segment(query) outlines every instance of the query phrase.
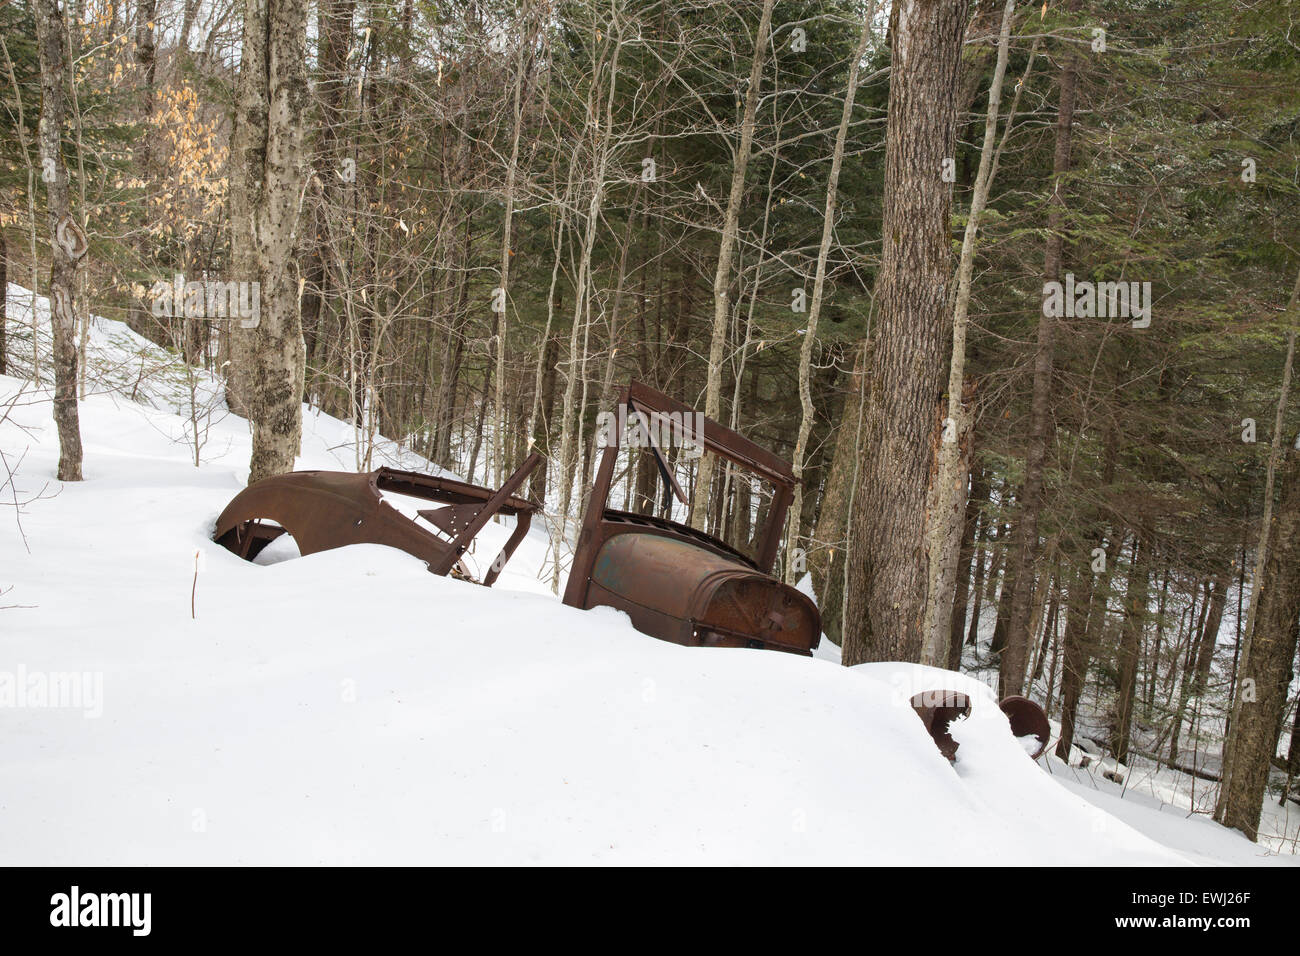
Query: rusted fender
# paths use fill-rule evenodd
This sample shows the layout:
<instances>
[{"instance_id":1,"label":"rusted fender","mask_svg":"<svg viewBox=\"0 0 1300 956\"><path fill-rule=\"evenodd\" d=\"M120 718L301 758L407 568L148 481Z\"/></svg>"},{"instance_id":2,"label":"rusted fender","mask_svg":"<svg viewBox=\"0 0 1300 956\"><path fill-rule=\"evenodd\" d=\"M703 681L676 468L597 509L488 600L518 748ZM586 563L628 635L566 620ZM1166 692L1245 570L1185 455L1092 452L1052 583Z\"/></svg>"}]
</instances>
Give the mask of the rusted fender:
<instances>
[{"instance_id":1,"label":"rusted fender","mask_svg":"<svg viewBox=\"0 0 1300 956\"><path fill-rule=\"evenodd\" d=\"M964 694L947 690L932 690L919 693L911 697L911 705L922 721L941 753L950 761L954 761L959 744L950 735L949 728L952 721L967 717L971 710L970 699Z\"/></svg>"},{"instance_id":2,"label":"rusted fender","mask_svg":"<svg viewBox=\"0 0 1300 956\"><path fill-rule=\"evenodd\" d=\"M252 561L267 544L286 532L293 537L303 556L353 544L379 544L398 548L423 561L431 572L443 576L456 569L461 576L468 577L460 560L475 535L494 514L514 515L517 527L482 583L491 586L527 530L535 505L511 494L541 459L535 452L498 492L446 478L386 468L363 474L325 471L301 471L275 476L252 484L233 498L216 521L214 540L242 558ZM384 490L444 504L442 508L420 511L420 515L449 536L445 539L411 519L381 499Z\"/></svg>"},{"instance_id":3,"label":"rusted fender","mask_svg":"<svg viewBox=\"0 0 1300 956\"><path fill-rule=\"evenodd\" d=\"M910 702L940 751L950 761L954 761L959 744L951 737L950 726L953 721L969 716L972 707L968 695L949 690L935 689L914 695ZM1033 701L1021 696L1009 696L998 705L1010 722L1013 736L1018 739L1027 736L1034 736L1040 743L1031 758L1036 760L1045 752L1050 738L1050 724L1043 709Z\"/></svg>"},{"instance_id":4,"label":"rusted fender","mask_svg":"<svg viewBox=\"0 0 1300 956\"><path fill-rule=\"evenodd\" d=\"M1039 746L1030 756L1036 761L1045 751L1049 743L1051 732L1050 723L1043 709L1035 702L1022 696L1009 696L1001 701L1000 707L1010 722L1013 735L1018 739L1027 736L1033 736L1038 740Z\"/></svg>"}]
</instances>

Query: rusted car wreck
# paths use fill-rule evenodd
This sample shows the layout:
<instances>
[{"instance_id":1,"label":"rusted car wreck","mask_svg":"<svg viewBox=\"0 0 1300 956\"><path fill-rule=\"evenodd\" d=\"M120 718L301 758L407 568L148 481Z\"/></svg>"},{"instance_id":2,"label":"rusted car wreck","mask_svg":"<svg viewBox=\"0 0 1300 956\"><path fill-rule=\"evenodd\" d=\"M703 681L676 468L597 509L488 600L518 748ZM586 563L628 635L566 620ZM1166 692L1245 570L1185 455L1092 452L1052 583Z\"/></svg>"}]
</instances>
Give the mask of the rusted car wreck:
<instances>
[{"instance_id":1,"label":"rusted car wreck","mask_svg":"<svg viewBox=\"0 0 1300 956\"><path fill-rule=\"evenodd\" d=\"M813 600L771 574L797 481L789 464L761 446L649 386L634 381L622 390L611 428L602 440L599 463L577 540L562 601L581 610L605 605L626 612L635 628L652 637L686 646L757 648L810 656L821 640L821 618ZM320 471L293 472L256 482L237 495L218 518L213 539L250 562L280 535L291 534L303 555L359 543L388 544L423 560L431 573L476 581L463 561L474 539L494 516L515 517L516 527L480 583L490 587L527 533L536 505L515 494L542 459L533 452L499 490L387 467L363 474ZM657 435L680 437L700 454L710 454L771 492L757 510L745 498L746 548L672 519L672 501L690 506ZM621 454L631 469L632 449L651 457L664 494L656 515L610 505ZM952 722L969 714L971 705L966 694L940 689L917 694L911 704L943 755L953 761L958 745L949 732ZM1037 739L1035 758L1045 750L1051 728L1041 708L1024 697L1001 702L1015 736ZM416 510L424 525L383 501L386 493L438 503L439 507Z\"/></svg>"},{"instance_id":2,"label":"rusted car wreck","mask_svg":"<svg viewBox=\"0 0 1300 956\"><path fill-rule=\"evenodd\" d=\"M637 630L666 641L691 646L752 647L810 655L820 640L821 624L818 608L807 596L770 575L796 481L790 466L772 453L652 388L635 382L622 391L617 421L633 423L629 434L614 428L604 447L577 542L563 601L582 610L605 605L627 612ZM684 504L688 501L654 437L681 428L687 431L686 441L769 483L776 489L756 538L756 554L751 558L736 547L680 522L608 507L611 486L622 443L632 436L653 456L667 496L671 494Z\"/></svg>"}]
</instances>

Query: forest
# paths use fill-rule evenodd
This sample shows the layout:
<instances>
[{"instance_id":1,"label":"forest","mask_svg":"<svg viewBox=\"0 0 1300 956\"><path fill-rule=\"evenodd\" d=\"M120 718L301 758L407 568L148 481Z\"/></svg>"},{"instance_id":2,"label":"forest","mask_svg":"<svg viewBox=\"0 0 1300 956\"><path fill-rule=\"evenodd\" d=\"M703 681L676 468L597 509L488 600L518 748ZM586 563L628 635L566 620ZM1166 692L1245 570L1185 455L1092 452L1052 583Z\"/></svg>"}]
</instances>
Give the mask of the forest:
<instances>
[{"instance_id":1,"label":"forest","mask_svg":"<svg viewBox=\"0 0 1300 956\"><path fill-rule=\"evenodd\" d=\"M540 578L558 595L600 457L602 416L632 380L666 393L787 460L799 481L777 551L775 576L808 589L845 666L897 660L963 672L1045 707L1059 760L1173 770L1209 796L1196 809L1257 840L1265 808L1300 804L1300 694L1295 673L1300 622L1300 404L1294 366L1300 315L1300 2L1270 0L440 0L11 0L0 6L0 286L50 297L48 314L0 295L0 374L52 388L60 483L78 483L96 464L80 425L94 317L120 321L168 355L118 368L124 394L164 376L188 381L191 463L200 465L217 405L251 422L250 482L294 470L306 416L318 411L348 423L356 437L351 468L371 471L388 439L469 482L499 487L532 451L543 457L521 494L539 506L553 547ZM665 450L689 504L662 499L654 456L631 448L613 478L619 500L749 549L773 495L709 455ZM200 371L224 383L215 396L194 385ZM4 465L19 512L12 442Z\"/></svg>"}]
</instances>

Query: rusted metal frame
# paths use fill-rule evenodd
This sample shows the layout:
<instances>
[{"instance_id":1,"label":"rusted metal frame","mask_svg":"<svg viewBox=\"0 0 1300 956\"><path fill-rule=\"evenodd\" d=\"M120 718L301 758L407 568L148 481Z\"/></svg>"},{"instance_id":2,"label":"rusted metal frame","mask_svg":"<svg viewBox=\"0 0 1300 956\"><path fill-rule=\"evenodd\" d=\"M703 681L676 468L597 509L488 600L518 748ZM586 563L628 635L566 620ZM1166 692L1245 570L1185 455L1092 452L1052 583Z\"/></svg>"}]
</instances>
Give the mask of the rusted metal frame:
<instances>
[{"instance_id":1,"label":"rusted metal frame","mask_svg":"<svg viewBox=\"0 0 1300 956\"><path fill-rule=\"evenodd\" d=\"M647 415L636 406L632 398L628 397L625 403L627 410L636 414L644 436L644 440L650 448L665 486L663 508L666 513L671 503L671 497L674 493L682 504L689 506L689 501L665 459L662 452L654 438Z\"/></svg>"},{"instance_id":2,"label":"rusted metal frame","mask_svg":"<svg viewBox=\"0 0 1300 956\"><path fill-rule=\"evenodd\" d=\"M596 557L595 539L601 525L620 445L620 437L616 430L611 443L605 447L592 488L575 548L563 599L563 603L576 607L582 607L586 596L588 580ZM627 388L619 401L626 402Z\"/></svg>"},{"instance_id":3,"label":"rusted metal frame","mask_svg":"<svg viewBox=\"0 0 1300 956\"><path fill-rule=\"evenodd\" d=\"M753 471L778 485L785 484L793 486L796 480L790 465L778 456L738 433L710 419L704 418L704 434L696 437L705 448ZM633 381L625 390L622 400L625 404L629 397L637 405L665 414L696 415L695 409L637 381Z\"/></svg>"},{"instance_id":4,"label":"rusted metal frame","mask_svg":"<svg viewBox=\"0 0 1300 956\"><path fill-rule=\"evenodd\" d=\"M452 505L463 504L477 504L489 501L497 493L489 489L448 478L428 476L381 467L375 473L374 483L376 492L385 490ZM500 515L511 516L524 511L531 512L536 510L536 506L524 499L516 498L505 502L496 510ZM530 467L527 459L521 468L529 468L524 477L537 465L535 461ZM535 454L529 458L536 457L540 462L540 455Z\"/></svg>"},{"instance_id":5,"label":"rusted metal frame","mask_svg":"<svg viewBox=\"0 0 1300 956\"><path fill-rule=\"evenodd\" d=\"M778 486L769 513L767 525L755 562L761 571L770 572L773 566L785 525L785 516L793 498L793 486L783 484Z\"/></svg>"},{"instance_id":6,"label":"rusted metal frame","mask_svg":"<svg viewBox=\"0 0 1300 956\"><path fill-rule=\"evenodd\" d=\"M784 530L786 514L793 499L796 479L790 466L782 459L736 432L705 417L703 424L703 435L695 438L709 451L766 479L776 487L766 527L754 562L761 571L769 572L773 566ZM677 414L684 416L695 414L695 410L635 380L628 386L622 399L625 404L641 406L664 415Z\"/></svg>"},{"instance_id":7,"label":"rusted metal frame","mask_svg":"<svg viewBox=\"0 0 1300 956\"><path fill-rule=\"evenodd\" d=\"M450 543L449 552L436 566L429 569L440 575L447 574L468 548L469 543L494 515L498 513L517 489L542 460L539 452L533 452L508 480L485 503L478 514L462 532ZM516 520L523 520L523 515L519 514Z\"/></svg>"},{"instance_id":8,"label":"rusted metal frame","mask_svg":"<svg viewBox=\"0 0 1300 956\"><path fill-rule=\"evenodd\" d=\"M483 582L484 586L490 587L494 584L505 565L509 561L516 549L528 532L531 522L531 514L522 511L516 518L516 524L515 529L497 557L491 564Z\"/></svg>"}]
</instances>

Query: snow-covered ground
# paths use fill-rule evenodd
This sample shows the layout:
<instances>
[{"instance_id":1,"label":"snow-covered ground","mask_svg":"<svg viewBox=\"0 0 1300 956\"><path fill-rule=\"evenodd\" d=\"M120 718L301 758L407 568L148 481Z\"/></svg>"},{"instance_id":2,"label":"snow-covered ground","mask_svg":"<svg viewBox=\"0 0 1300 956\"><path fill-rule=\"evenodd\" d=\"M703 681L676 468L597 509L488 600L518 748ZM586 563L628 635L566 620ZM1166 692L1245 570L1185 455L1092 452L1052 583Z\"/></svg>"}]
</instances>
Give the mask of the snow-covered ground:
<instances>
[{"instance_id":1,"label":"snow-covered ground","mask_svg":"<svg viewBox=\"0 0 1300 956\"><path fill-rule=\"evenodd\" d=\"M969 677L908 665L838 666L830 644L813 660L762 651L681 648L640 635L619 612L567 609L549 590L547 534L537 526L492 590L428 574L417 560L395 550L367 545L257 565L242 562L209 540L216 515L247 479L247 423L226 413L208 379L206 439L195 467L185 373L158 384L96 371L176 363L117 323L97 319L91 335L91 387L81 407L85 482L56 482L57 444L48 393L12 376L0 379L0 449L15 474L0 499L27 503L0 514L0 836L0 864L433 863L1239 864L1292 862L1206 820L1161 811L1137 794L1095 786L1058 762L1029 761L984 685ZM936 687L966 690L975 698L973 715L953 728L962 748L955 765L943 760L906 702L913 692ZM351 468L354 434L346 424L308 410L300 468ZM77 706L41 706L30 689L59 674L76 674ZM10 286L10 341L20 343L26 293ZM479 559L488 561L510 528L492 524L479 543ZM388 442L376 457L424 468L418 458ZM29 690L25 702L12 697L19 677Z\"/></svg>"}]
</instances>

